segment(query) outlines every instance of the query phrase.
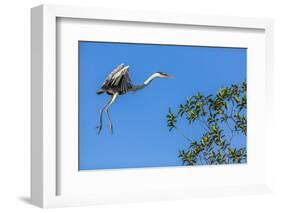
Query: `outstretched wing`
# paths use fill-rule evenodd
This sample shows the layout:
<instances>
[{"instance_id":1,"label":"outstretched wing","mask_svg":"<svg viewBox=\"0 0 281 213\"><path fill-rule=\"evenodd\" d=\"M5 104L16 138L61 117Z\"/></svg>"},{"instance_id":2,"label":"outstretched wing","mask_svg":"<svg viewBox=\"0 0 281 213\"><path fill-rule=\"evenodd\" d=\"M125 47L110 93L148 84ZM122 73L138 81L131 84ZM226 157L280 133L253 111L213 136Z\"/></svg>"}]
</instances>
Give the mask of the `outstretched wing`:
<instances>
[{"instance_id":1,"label":"outstretched wing","mask_svg":"<svg viewBox=\"0 0 281 213\"><path fill-rule=\"evenodd\" d=\"M102 86L102 89L106 90L111 89L115 91L117 91L121 93L126 93L132 86L131 80L129 76L129 66L125 66L124 64L121 64L115 68L108 76L104 82Z\"/></svg>"},{"instance_id":2,"label":"outstretched wing","mask_svg":"<svg viewBox=\"0 0 281 213\"><path fill-rule=\"evenodd\" d=\"M108 87L110 84L111 86L112 80L117 79L115 78L119 75L119 71L123 69L122 68L126 67L125 66L124 64L121 64L117 66L107 77L104 82L103 81L102 87Z\"/></svg>"}]
</instances>

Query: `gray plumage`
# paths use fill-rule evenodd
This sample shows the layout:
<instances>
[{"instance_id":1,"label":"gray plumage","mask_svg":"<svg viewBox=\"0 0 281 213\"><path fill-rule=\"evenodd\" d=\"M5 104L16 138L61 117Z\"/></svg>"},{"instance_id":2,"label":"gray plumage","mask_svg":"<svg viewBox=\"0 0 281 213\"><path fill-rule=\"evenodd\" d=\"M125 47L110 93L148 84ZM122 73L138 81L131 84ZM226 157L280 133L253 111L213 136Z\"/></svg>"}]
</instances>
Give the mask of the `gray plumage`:
<instances>
[{"instance_id":1,"label":"gray plumage","mask_svg":"<svg viewBox=\"0 0 281 213\"><path fill-rule=\"evenodd\" d=\"M119 95L123 94L128 92L128 90L132 89L132 83L129 74L128 75L129 70L129 66L125 66L124 64L121 64L118 66L111 72L103 83L100 90L97 91L97 94L101 94L105 92L110 95L112 95L117 92L119 93Z\"/></svg>"},{"instance_id":2,"label":"gray plumage","mask_svg":"<svg viewBox=\"0 0 281 213\"><path fill-rule=\"evenodd\" d=\"M169 78L173 77L161 72L157 72L151 75L148 79L143 82L143 84L137 85L133 85L129 75L129 66L125 66L124 64L121 64L115 68L106 78L101 87L96 93L99 95L105 93L106 93L111 96L110 99L106 105L101 109L100 114L100 123L98 127L98 135L101 131L102 127L102 115L104 110L106 114L109 121L109 127L111 134L113 133L113 129L111 120L108 111L110 106L112 105L119 95L122 95L132 91L136 91L140 90L144 88L151 83L154 79L159 78Z\"/></svg>"}]
</instances>

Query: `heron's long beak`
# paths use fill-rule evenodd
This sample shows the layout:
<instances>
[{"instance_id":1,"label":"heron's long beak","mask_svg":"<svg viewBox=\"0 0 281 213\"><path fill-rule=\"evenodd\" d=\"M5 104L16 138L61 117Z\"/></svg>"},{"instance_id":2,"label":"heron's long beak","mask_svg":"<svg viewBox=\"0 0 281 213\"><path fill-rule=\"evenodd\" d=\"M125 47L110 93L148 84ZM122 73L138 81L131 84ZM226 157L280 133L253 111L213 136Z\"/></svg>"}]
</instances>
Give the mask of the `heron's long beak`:
<instances>
[{"instance_id":1,"label":"heron's long beak","mask_svg":"<svg viewBox=\"0 0 281 213\"><path fill-rule=\"evenodd\" d=\"M166 78L175 78L175 76L171 75L167 75Z\"/></svg>"}]
</instances>

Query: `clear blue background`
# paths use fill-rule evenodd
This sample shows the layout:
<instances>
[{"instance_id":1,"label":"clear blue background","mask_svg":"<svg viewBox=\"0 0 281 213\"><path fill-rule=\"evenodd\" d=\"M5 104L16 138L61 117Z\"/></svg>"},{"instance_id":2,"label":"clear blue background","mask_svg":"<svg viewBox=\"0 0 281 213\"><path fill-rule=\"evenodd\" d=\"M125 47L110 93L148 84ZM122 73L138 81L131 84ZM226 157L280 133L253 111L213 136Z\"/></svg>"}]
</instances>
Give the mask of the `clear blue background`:
<instances>
[{"instance_id":1,"label":"clear blue background","mask_svg":"<svg viewBox=\"0 0 281 213\"><path fill-rule=\"evenodd\" d=\"M243 82L246 78L246 56L247 50L242 48L218 48L186 46L134 44L91 42L79 41L79 147L79 170L126 168L171 166L178 166L183 165L178 157L179 149L187 148L188 142L176 132L168 132L166 117L169 106L176 111L179 104L184 102L187 96L191 96L198 92L206 95L214 93L221 87ZM130 93L118 97L117 101L112 105L109 111L113 124L114 134L110 135L107 125L108 124L105 113L103 119L103 130L99 136L96 129L99 123L99 111L109 99L108 94L96 95L96 92L100 87L106 77L115 67L122 63L130 66L130 75L134 84L140 84L153 73L159 71L173 75L175 79L156 79L146 88L135 93ZM203 129L195 125L189 126L181 123L181 128L189 138L198 139ZM234 146L239 147L246 145L246 137L240 136L233 139Z\"/></svg>"}]
</instances>

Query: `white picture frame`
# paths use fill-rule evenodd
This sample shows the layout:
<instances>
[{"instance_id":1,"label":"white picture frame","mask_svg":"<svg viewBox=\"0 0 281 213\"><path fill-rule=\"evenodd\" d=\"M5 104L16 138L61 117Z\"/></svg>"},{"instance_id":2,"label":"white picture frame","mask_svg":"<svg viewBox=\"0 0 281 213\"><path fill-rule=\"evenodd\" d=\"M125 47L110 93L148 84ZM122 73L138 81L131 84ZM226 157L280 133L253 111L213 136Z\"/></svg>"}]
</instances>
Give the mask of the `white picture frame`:
<instances>
[{"instance_id":1,"label":"white picture frame","mask_svg":"<svg viewBox=\"0 0 281 213\"><path fill-rule=\"evenodd\" d=\"M68 6L42 5L31 9L31 59L32 92L31 139L31 200L33 204L44 208L51 207L70 206L133 201L176 199L180 198L213 195L245 194L269 192L271 188L271 175L270 150L272 146L270 138L272 110L265 112L265 108L272 109L273 102L271 92L273 88L273 21L269 19L206 16L200 15L174 14L164 14L148 12L113 10ZM250 73L247 77L250 81L250 94L258 90L262 97L259 101L253 97L249 105L259 106L249 112L252 131L251 138L263 138L259 145L253 145L253 157L248 166L215 167L211 169L207 167L195 168L158 168L105 171L78 174L76 163L75 135L69 136L71 142L66 147L64 143L58 145L58 122L59 116L58 112L59 102L68 100L59 100L58 90L61 82L57 77L59 50L60 45L68 45L80 38L91 39L87 30L91 28L91 24L82 27L78 24L80 35L74 32L69 21L65 26L62 20L101 21L100 25L107 21L115 23L117 27L123 23L130 23L146 25L151 24L162 27L166 31L171 32L177 27L191 26L207 33L202 37L200 41L193 40L194 44L198 42L205 45L224 46L244 46L249 47ZM222 181L212 184L199 185L206 173L212 179L219 175L237 176L239 180L235 181ZM110 186L112 190L106 190L102 184L88 184L93 180L110 180L111 176L120 181ZM185 42L180 40L160 41L148 36L141 42L174 43ZM76 53L74 48L64 46L69 54L64 52L63 57L73 58ZM224 33L231 34L227 41L222 39L216 42L217 30L221 32L220 37ZM260 163L258 159L260 154L261 148L266 149L266 161ZM183 185L186 175L192 175L195 183ZM254 121L251 117L264 111L264 116L258 121ZM128 41L129 37L119 34L119 41ZM68 37L60 36L59 31L68 30ZM166 184L169 180L165 177L176 180L177 184ZM69 84L70 88L75 96L75 84ZM75 81L75 69L71 74L71 79ZM266 132L257 131L266 125ZM65 164L66 160L71 160L70 167ZM247 32L239 37L239 30ZM87 191L96 189L96 193L92 194ZM69 68L77 66L77 60ZM58 38L63 39L62 44L58 43ZM72 112L75 122L75 107ZM256 32L258 36L248 36ZM109 36L106 40L113 40ZM141 38L134 37L135 41ZM213 32L208 32L210 28ZM60 157L62 152L64 157Z\"/></svg>"}]
</instances>

